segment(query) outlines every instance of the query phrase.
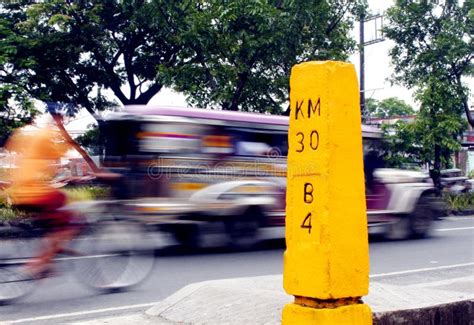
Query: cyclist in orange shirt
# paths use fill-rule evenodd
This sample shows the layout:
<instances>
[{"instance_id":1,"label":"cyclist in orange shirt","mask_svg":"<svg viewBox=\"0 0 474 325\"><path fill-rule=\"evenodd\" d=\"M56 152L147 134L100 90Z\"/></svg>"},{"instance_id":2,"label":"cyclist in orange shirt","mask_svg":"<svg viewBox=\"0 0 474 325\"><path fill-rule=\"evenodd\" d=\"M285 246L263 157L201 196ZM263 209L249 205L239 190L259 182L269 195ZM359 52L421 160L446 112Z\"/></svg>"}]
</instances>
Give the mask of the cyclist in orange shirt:
<instances>
[{"instance_id":1,"label":"cyclist in orange shirt","mask_svg":"<svg viewBox=\"0 0 474 325\"><path fill-rule=\"evenodd\" d=\"M63 244L73 238L77 231L71 224L72 215L69 211L60 210L66 203L66 195L53 186L52 180L56 173L60 159L70 147L67 143L54 128L50 126L29 131L17 130L8 141L6 147L10 151L16 153L16 168L12 171L10 179L12 185L7 190L7 194L15 207L32 213L34 219L47 229L46 239L48 244L38 257L30 262L27 266L26 272L31 276L38 277L45 275L49 270L50 262L58 252L62 250Z\"/></svg>"}]
</instances>

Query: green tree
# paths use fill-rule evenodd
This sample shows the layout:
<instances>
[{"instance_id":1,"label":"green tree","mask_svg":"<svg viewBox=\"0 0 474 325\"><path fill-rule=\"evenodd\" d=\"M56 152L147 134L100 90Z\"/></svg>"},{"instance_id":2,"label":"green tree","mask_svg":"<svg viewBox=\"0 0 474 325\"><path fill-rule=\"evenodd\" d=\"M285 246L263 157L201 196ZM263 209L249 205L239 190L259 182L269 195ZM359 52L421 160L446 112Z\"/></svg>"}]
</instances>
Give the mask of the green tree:
<instances>
[{"instance_id":1,"label":"green tree","mask_svg":"<svg viewBox=\"0 0 474 325\"><path fill-rule=\"evenodd\" d=\"M111 90L117 99L123 104L146 104L164 85L160 77L159 70L182 64L185 57L181 40L181 34L188 26L189 13L196 9L197 1L186 1L178 2L162 0L146 1L115 1L111 0L99 1L68 1L56 0L41 2L22 1L14 2L2 0L0 10L0 19L4 21L9 34L6 40L0 44L0 57L6 52L14 52L2 67L8 66L8 71L1 75L2 79L20 80L26 92L34 98L44 101L74 103L74 110L83 107L93 114L112 105L103 94L103 89Z\"/></svg>"},{"instance_id":2,"label":"green tree","mask_svg":"<svg viewBox=\"0 0 474 325\"><path fill-rule=\"evenodd\" d=\"M378 102L376 116L382 118L388 118L398 116L403 116L414 115L415 112L411 105L408 104L404 101L395 97L391 97L382 100Z\"/></svg>"},{"instance_id":3,"label":"green tree","mask_svg":"<svg viewBox=\"0 0 474 325\"><path fill-rule=\"evenodd\" d=\"M186 93L189 103L206 108L211 107L220 108L224 110L266 112L281 114L283 105L288 102L288 89L290 68L297 63L309 60L345 60L355 44L350 36L353 20L351 13L364 9L364 1L323 0L271 1L221 0L206 1L206 10L200 11L193 22L190 34L184 38L190 57L194 59L195 64L182 66L178 73L169 77L176 90Z\"/></svg>"},{"instance_id":4,"label":"green tree","mask_svg":"<svg viewBox=\"0 0 474 325\"><path fill-rule=\"evenodd\" d=\"M376 118L388 118L400 116L407 116L416 114L413 107L402 100L398 98L394 97L390 97L379 101L375 99L370 98L366 100L366 109L369 117Z\"/></svg>"},{"instance_id":5,"label":"green tree","mask_svg":"<svg viewBox=\"0 0 474 325\"><path fill-rule=\"evenodd\" d=\"M4 145L11 134L16 128L21 127L31 122L38 113L29 97L21 98L19 94L14 94L10 87L3 85L0 88L0 147L4 146ZM15 102L16 107L12 107L8 104L4 104L7 102Z\"/></svg>"},{"instance_id":6,"label":"green tree","mask_svg":"<svg viewBox=\"0 0 474 325\"><path fill-rule=\"evenodd\" d=\"M388 167L401 168L407 165L422 165L424 161L423 158L422 147L417 144L417 130L414 123L408 123L404 121L398 121L393 125L387 124L381 126L384 133L384 137L383 148L385 152L384 158Z\"/></svg>"},{"instance_id":7,"label":"green tree","mask_svg":"<svg viewBox=\"0 0 474 325\"><path fill-rule=\"evenodd\" d=\"M452 154L460 149L459 138L466 127L466 123L461 114L463 109L459 104L459 100L456 94L456 90L449 87L446 81L444 82L434 77L427 81L427 84L419 90L416 96L422 104L416 121L417 137L417 142L424 148L424 154L423 158L425 162L429 163L431 175L435 184L440 188L440 170L451 166L450 158Z\"/></svg>"},{"instance_id":8,"label":"green tree","mask_svg":"<svg viewBox=\"0 0 474 325\"><path fill-rule=\"evenodd\" d=\"M432 175L435 170L434 162L437 161L437 170L444 168L450 168L452 163L451 158L451 154L460 149L460 145L457 139L466 123L460 116L451 115L447 115L442 112L442 108L438 104L439 114L430 114L429 110L421 109L413 122L397 121L394 125L387 124L382 126L384 133L384 140L385 159L389 166L399 168L408 165L415 165L422 166L427 163L433 168ZM427 89L420 95L425 96L433 96L433 89ZM438 139L442 139L442 143L437 143Z\"/></svg>"},{"instance_id":9,"label":"green tree","mask_svg":"<svg viewBox=\"0 0 474 325\"><path fill-rule=\"evenodd\" d=\"M390 53L391 58L395 68L394 81L405 85L410 88L417 88L423 85L427 85L430 78L435 77L448 87L447 92L453 91L458 103L464 110L471 125L474 125L473 119L469 111L469 89L463 82L464 78L472 76L473 72L474 45L472 41L472 35L474 28L474 21L472 13L474 6L474 1L470 0L461 2L453 0L429 1L397 0L395 6L391 7L387 12L389 24L385 31L386 36L394 41L395 45Z\"/></svg>"},{"instance_id":10,"label":"green tree","mask_svg":"<svg viewBox=\"0 0 474 325\"><path fill-rule=\"evenodd\" d=\"M94 113L111 105L102 94L104 89L111 90L122 104L146 104L165 85L174 85L176 89L185 92L190 103L203 107L216 106L223 109L235 110L279 112L288 98L288 78L291 67L296 63L313 59L345 59L356 43L349 37L353 19L350 14L364 9L365 0L350 1L340 0L293 0L264 1L225 0L197 1L138 0L72 1L53 0L42 2L0 0L0 19L6 21L10 34L7 40L15 54L8 63L12 70L4 78L21 77L21 84L32 97L44 101L72 103ZM1 43L0 53L7 50Z\"/></svg>"},{"instance_id":11,"label":"green tree","mask_svg":"<svg viewBox=\"0 0 474 325\"><path fill-rule=\"evenodd\" d=\"M4 145L11 133L14 129L30 122L38 112L34 107L34 104L30 97L25 91L22 82L21 75L17 75L18 72L12 70L9 64L13 59L17 50L12 42L14 34L10 29L10 21L0 18L0 71L0 147ZM25 66L28 66L28 62L24 62ZM9 77L5 77L9 74Z\"/></svg>"},{"instance_id":12,"label":"green tree","mask_svg":"<svg viewBox=\"0 0 474 325\"><path fill-rule=\"evenodd\" d=\"M472 42L472 34L474 23L469 13L472 9L474 2L470 0L462 2L451 0L431 1L397 0L394 6L387 11L389 23L385 31L386 36L395 42L390 54L395 70L393 80L405 86L416 90L416 97L421 105L414 127L418 130L417 142L422 146L425 153L420 158L431 165L431 175L435 184L439 186L440 170L443 164L443 158L459 148L457 137L465 128L461 115L465 113L470 123L474 126L474 122L469 111L469 90L463 83L463 78L472 76L473 68L474 46Z\"/></svg>"},{"instance_id":13,"label":"green tree","mask_svg":"<svg viewBox=\"0 0 474 325\"><path fill-rule=\"evenodd\" d=\"M376 117L376 113L378 105L378 101L375 99L371 98L367 98L365 101L365 108L366 112L365 112L368 118L372 118Z\"/></svg>"},{"instance_id":14,"label":"green tree","mask_svg":"<svg viewBox=\"0 0 474 325\"><path fill-rule=\"evenodd\" d=\"M440 170L452 167L452 154L460 149L459 139L467 123L461 115L461 107L457 114L446 108L456 104L456 97L446 93L444 84L434 79L416 93L416 97L422 104L414 122L408 123L403 121L399 121L393 125L384 125L383 129L386 140L384 143L386 152L385 159L391 167L401 167L408 164L416 164L421 166L427 163L430 167L430 173L436 186L440 188Z\"/></svg>"},{"instance_id":15,"label":"green tree","mask_svg":"<svg viewBox=\"0 0 474 325\"><path fill-rule=\"evenodd\" d=\"M45 102L59 103L68 109L68 113L74 115L79 109L84 108L95 117L98 112L116 105L115 101L104 95L104 90L111 91L122 104L145 104L162 89L164 84L159 71L183 63L186 57L181 39L182 30L186 30L191 14L201 3L193 0L177 2L163 0L89 1L70 1L54 0L42 2L0 0L0 19L2 38L0 45L0 85L8 85L14 99L35 99ZM74 143L57 118L57 123L65 138L73 144L94 170L97 168L82 149ZM10 111L19 109L12 100L7 100L3 109ZM99 130L103 128L102 119L97 119ZM99 132L99 141L103 143L102 132ZM180 26L175 30L171 25Z\"/></svg>"},{"instance_id":16,"label":"green tree","mask_svg":"<svg viewBox=\"0 0 474 325\"><path fill-rule=\"evenodd\" d=\"M89 125L85 133L75 138L75 141L80 144L84 148L85 148L90 155L99 156L102 154L103 148L102 144L100 140L100 135L99 128L94 125Z\"/></svg>"}]
</instances>

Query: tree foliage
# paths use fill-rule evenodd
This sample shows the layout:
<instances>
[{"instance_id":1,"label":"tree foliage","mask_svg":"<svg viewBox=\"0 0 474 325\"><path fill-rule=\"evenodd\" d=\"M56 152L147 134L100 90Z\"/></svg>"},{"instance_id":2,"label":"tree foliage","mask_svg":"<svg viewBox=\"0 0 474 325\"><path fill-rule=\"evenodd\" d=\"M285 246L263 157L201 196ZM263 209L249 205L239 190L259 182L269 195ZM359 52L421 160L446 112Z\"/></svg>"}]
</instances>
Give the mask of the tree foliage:
<instances>
[{"instance_id":1,"label":"tree foliage","mask_svg":"<svg viewBox=\"0 0 474 325\"><path fill-rule=\"evenodd\" d=\"M472 76L474 71L473 59L474 55L474 44L472 40L472 36L474 29L474 21L472 13L474 9L474 1L468 0L462 2L454 0L429 1L397 0L395 5L386 12L390 23L385 30L385 35L396 43L390 53L395 70L394 80L410 88L425 88L436 79L446 87L445 91L455 97L456 101L451 101L455 106L455 111L461 106L469 118L469 89L463 82L464 78ZM470 123L473 124L470 117Z\"/></svg>"},{"instance_id":2,"label":"tree foliage","mask_svg":"<svg viewBox=\"0 0 474 325\"><path fill-rule=\"evenodd\" d=\"M103 148L102 144L100 140L100 135L99 128L94 125L89 125L89 126L85 133L75 138L75 141L85 149L91 155L101 155Z\"/></svg>"},{"instance_id":3,"label":"tree foliage","mask_svg":"<svg viewBox=\"0 0 474 325\"><path fill-rule=\"evenodd\" d=\"M389 118L394 117L414 115L415 112L412 106L408 104L404 101L398 98L394 97L390 97L379 101L375 99L366 99L366 108L368 113L370 117L374 118Z\"/></svg>"},{"instance_id":4,"label":"tree foliage","mask_svg":"<svg viewBox=\"0 0 474 325\"><path fill-rule=\"evenodd\" d=\"M335 0L288 0L268 1L218 0L202 1L132 0L70 1L54 0L41 2L0 0L0 21L7 34L0 46L0 57L7 58L2 63L1 83L18 84L28 96L44 101L72 103L93 113L112 106L103 90L111 91L122 104L145 104L166 85L173 86L186 94L190 103L203 107L216 106L223 109L280 112L280 107L288 98L288 79L291 66L299 62L311 59L344 59L355 44L348 34L352 26L351 12L364 9L364 0L353 1Z\"/></svg>"},{"instance_id":5,"label":"tree foliage","mask_svg":"<svg viewBox=\"0 0 474 325\"><path fill-rule=\"evenodd\" d=\"M388 167L402 168L408 165L422 165L423 163L422 147L416 144L417 134L415 124L402 121L397 121L394 125L387 124L383 125L382 128L384 132L384 137L385 141L383 142L385 153L384 158Z\"/></svg>"},{"instance_id":6,"label":"tree foliage","mask_svg":"<svg viewBox=\"0 0 474 325\"><path fill-rule=\"evenodd\" d=\"M16 53L16 48L12 41L14 34L11 30L12 23L2 17L0 17L0 71L0 147L4 145L9 136L14 129L30 122L38 112L34 107L34 103L29 95L24 89L25 85L21 76L21 72L16 71L12 71L11 67L9 63L14 60ZM10 78L4 78L8 73L12 74ZM28 66L29 62L24 62L25 66Z\"/></svg>"},{"instance_id":7,"label":"tree foliage","mask_svg":"<svg viewBox=\"0 0 474 325\"><path fill-rule=\"evenodd\" d=\"M363 1L324 0L268 1L223 0L206 1L205 8L196 15L191 31L184 39L190 55L196 64L182 66L175 75L171 74L169 78L175 89L185 93L190 103L204 108L213 107L229 110L281 113L282 107L288 100L288 89L290 69L294 64L309 60L345 60L355 44L350 35L352 24L351 13L364 8Z\"/></svg>"},{"instance_id":8,"label":"tree foliage","mask_svg":"<svg viewBox=\"0 0 474 325\"><path fill-rule=\"evenodd\" d=\"M386 36L394 41L395 45L390 53L395 70L393 80L416 91L416 98L421 105L413 126L410 127L414 133L412 146L417 148L419 161L430 164L431 175L436 185L440 186L440 168L448 165L450 155L460 147L458 137L465 128L466 124L463 120L461 113L465 112L471 124L473 122L470 116L468 98L469 90L463 83L463 78L472 76L473 68L474 46L472 42L472 33L474 29L474 23L470 14L474 4L472 0L461 2L452 0L430 1L399 0L386 12L390 23L385 30Z\"/></svg>"},{"instance_id":9,"label":"tree foliage","mask_svg":"<svg viewBox=\"0 0 474 325\"><path fill-rule=\"evenodd\" d=\"M398 167L409 164L423 165L428 164L434 182L439 188L440 184L440 170L452 167L452 154L460 149L459 139L467 123L461 115L462 109L458 107L457 113L446 108L456 107L457 99L446 92L446 85L437 79L434 79L418 91L416 97L422 104L414 121L410 123L399 121L393 125L384 125L386 153L385 158L391 166Z\"/></svg>"},{"instance_id":10,"label":"tree foliage","mask_svg":"<svg viewBox=\"0 0 474 325\"><path fill-rule=\"evenodd\" d=\"M377 109L378 103L378 102L376 99L372 98L366 98L365 103L365 109L367 116L367 117L372 118L376 117L375 114Z\"/></svg>"},{"instance_id":11,"label":"tree foliage","mask_svg":"<svg viewBox=\"0 0 474 325\"><path fill-rule=\"evenodd\" d=\"M0 148L7 142L6 141L13 131L13 130L26 124L31 123L34 118L39 112L34 106L34 103L31 98L15 85L9 84L0 84Z\"/></svg>"},{"instance_id":12,"label":"tree foliage","mask_svg":"<svg viewBox=\"0 0 474 325\"><path fill-rule=\"evenodd\" d=\"M417 116L414 122L397 121L395 124L387 124L382 126L384 133L384 149L385 153L384 158L389 166L399 168L416 165L420 167L428 164L433 171L435 160L439 159L438 169L452 168L452 153L460 149L460 145L458 139L460 135L459 129L463 129L466 123L463 119L451 116L447 117L441 114L434 119L428 118L424 116ZM442 144L434 143L441 137L439 132L451 132L443 135ZM436 123L442 123L442 128L436 128ZM438 149L434 150L435 146Z\"/></svg>"},{"instance_id":13,"label":"tree foliage","mask_svg":"<svg viewBox=\"0 0 474 325\"><path fill-rule=\"evenodd\" d=\"M7 61L8 70L2 74L2 80L20 81L28 94L34 98L46 101L74 103L78 107L83 107L93 113L113 105L103 94L103 89L111 90L117 99L123 104L146 104L164 85L158 73L160 67L170 67L180 65L184 57L180 36L181 30L187 27L188 12L195 5L193 1L172 2L163 0L145 1L66 1L54 0L42 2L21 1L17 2L1 1L0 20L8 22L7 27L9 34L4 44L9 46L0 46L0 56L9 51L14 52Z\"/></svg>"}]
</instances>

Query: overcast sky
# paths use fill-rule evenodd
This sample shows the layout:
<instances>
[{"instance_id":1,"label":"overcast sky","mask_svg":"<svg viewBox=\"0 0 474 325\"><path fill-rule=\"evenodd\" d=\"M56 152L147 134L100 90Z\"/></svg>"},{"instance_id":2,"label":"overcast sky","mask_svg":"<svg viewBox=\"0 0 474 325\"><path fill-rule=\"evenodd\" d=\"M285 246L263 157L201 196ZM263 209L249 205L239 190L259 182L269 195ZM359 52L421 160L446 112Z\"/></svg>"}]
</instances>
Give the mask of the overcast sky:
<instances>
[{"instance_id":1,"label":"overcast sky","mask_svg":"<svg viewBox=\"0 0 474 325\"><path fill-rule=\"evenodd\" d=\"M387 40L367 46L365 48L365 80L366 98L384 99L390 97L398 97L414 105L412 98L412 92L405 88L391 85L388 79L392 73L393 70L390 63L390 59L388 54L389 50L393 45L392 41ZM385 1L369 0L369 8L373 14L383 14L385 10L393 4L393 1ZM374 20L365 24L365 42L369 41L374 38L376 29L380 28L381 19L376 20L377 28ZM355 65L358 75L360 67L359 60L359 51L350 57L350 61ZM359 43L359 24L357 23L354 30L354 37Z\"/></svg>"}]
</instances>

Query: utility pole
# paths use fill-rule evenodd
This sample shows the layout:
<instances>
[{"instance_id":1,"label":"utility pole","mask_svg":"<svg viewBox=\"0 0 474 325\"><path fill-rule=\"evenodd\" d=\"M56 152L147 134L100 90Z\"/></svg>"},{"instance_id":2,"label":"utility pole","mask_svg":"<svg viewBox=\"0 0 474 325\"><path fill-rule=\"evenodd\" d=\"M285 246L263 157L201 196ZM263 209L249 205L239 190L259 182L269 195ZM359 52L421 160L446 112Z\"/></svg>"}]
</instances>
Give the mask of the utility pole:
<instances>
[{"instance_id":1,"label":"utility pole","mask_svg":"<svg viewBox=\"0 0 474 325\"><path fill-rule=\"evenodd\" d=\"M360 108L362 121L364 124L366 120L365 101L365 59L364 54L365 32L364 28L365 26L365 14L366 13L362 12L360 18L360 33L359 38L360 50L359 48L360 54L360 84L359 82L360 88Z\"/></svg>"},{"instance_id":2,"label":"utility pole","mask_svg":"<svg viewBox=\"0 0 474 325\"><path fill-rule=\"evenodd\" d=\"M365 104L365 55L364 50L366 46L381 42L385 40L382 33L383 25L383 15L381 14L372 15L366 18L365 13L361 13L360 18L359 50L360 56L360 106L362 122L365 123L368 116L366 111ZM366 42L365 39L365 23L374 21L374 37L370 40ZM380 28L377 27L377 22L380 22Z\"/></svg>"}]
</instances>

